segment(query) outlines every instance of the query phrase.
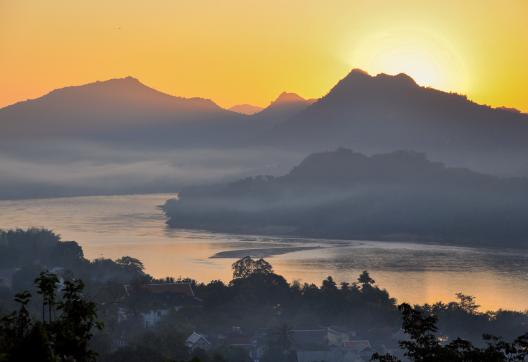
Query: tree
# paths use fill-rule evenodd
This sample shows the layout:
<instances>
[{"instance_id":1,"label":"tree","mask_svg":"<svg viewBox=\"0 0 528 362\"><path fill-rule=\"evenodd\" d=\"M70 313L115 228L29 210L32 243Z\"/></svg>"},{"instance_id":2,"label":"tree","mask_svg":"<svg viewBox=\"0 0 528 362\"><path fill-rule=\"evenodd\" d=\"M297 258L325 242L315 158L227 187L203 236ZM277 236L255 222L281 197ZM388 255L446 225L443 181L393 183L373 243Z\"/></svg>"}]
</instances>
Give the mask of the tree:
<instances>
[{"instance_id":1,"label":"tree","mask_svg":"<svg viewBox=\"0 0 528 362\"><path fill-rule=\"evenodd\" d=\"M57 289L58 279L56 275L43 271L35 281L38 291L42 296L43 312L42 321L34 321L30 318L27 306L31 298L30 293L26 291L16 295L15 300L20 306L18 312L14 312L0 319L0 361L67 361L88 362L95 361L96 355L88 346L94 328L101 328L101 324L97 320L96 307L94 303L83 299L82 294L84 284L79 280L65 281L62 293L62 298L58 300ZM52 313L56 309L59 313L58 318L52 318ZM46 320L44 310L48 305L48 317Z\"/></svg>"},{"instance_id":2,"label":"tree","mask_svg":"<svg viewBox=\"0 0 528 362\"><path fill-rule=\"evenodd\" d=\"M65 359L72 358L76 361L95 361L96 355L89 347L89 342L93 335L92 332L95 328L102 329L102 324L97 321L97 312L95 303L83 299L82 294L84 287L84 283L80 280L73 280L64 282L63 295L63 299L57 304L57 308L61 313L61 318L54 324L50 325L51 329L55 331L56 338L55 343L59 355L65 356Z\"/></svg>"},{"instance_id":3,"label":"tree","mask_svg":"<svg viewBox=\"0 0 528 362\"><path fill-rule=\"evenodd\" d=\"M42 321L45 322L45 310L46 304L48 307L48 322L52 323L52 311L55 304L56 291L57 285L59 281L56 275L48 272L49 271L44 271L40 273L39 277L35 279L35 283L37 287L37 292L42 295L43 300L42 307Z\"/></svg>"},{"instance_id":4,"label":"tree","mask_svg":"<svg viewBox=\"0 0 528 362\"><path fill-rule=\"evenodd\" d=\"M332 293L337 291L337 286L335 282L331 276L328 276L327 278L323 280L321 287L321 290L324 292L328 293Z\"/></svg>"},{"instance_id":5,"label":"tree","mask_svg":"<svg viewBox=\"0 0 528 362\"><path fill-rule=\"evenodd\" d=\"M435 357L440 355L440 344L435 334L437 331L437 317L433 315L423 316L421 311L415 309L405 303L399 306L399 309L402 314L403 322L402 328L410 337L410 341L401 341L400 346L406 351L405 355L414 361L433 361Z\"/></svg>"},{"instance_id":6,"label":"tree","mask_svg":"<svg viewBox=\"0 0 528 362\"><path fill-rule=\"evenodd\" d=\"M124 256L114 261L116 262L115 263L123 267L128 271L133 272L131 273L141 274L143 273L144 267L143 263L138 259L128 256Z\"/></svg>"},{"instance_id":7,"label":"tree","mask_svg":"<svg viewBox=\"0 0 528 362\"><path fill-rule=\"evenodd\" d=\"M458 304L460 308L461 309L467 313L473 315L475 315L477 311L480 306L476 304L475 299L473 296L466 295L462 293L458 292L460 293L456 293L456 296L459 301Z\"/></svg>"},{"instance_id":8,"label":"tree","mask_svg":"<svg viewBox=\"0 0 528 362\"><path fill-rule=\"evenodd\" d=\"M368 272L366 270L362 272L358 278L358 282L364 287L373 286L371 285L375 284L375 280L371 278Z\"/></svg>"},{"instance_id":9,"label":"tree","mask_svg":"<svg viewBox=\"0 0 528 362\"><path fill-rule=\"evenodd\" d=\"M505 342L501 338L489 335L483 335L484 340L488 343L486 348L475 347L471 342L458 338L444 346L437 337L437 317L433 315L425 315L419 310L405 303L398 306L403 318L402 328L410 338L399 342L400 346L404 351L404 355L414 362L503 362L524 361L528 355L528 333L519 337L512 343ZM399 362L398 358L389 354L381 355L376 353L372 357L371 361L388 362Z\"/></svg>"},{"instance_id":10,"label":"tree","mask_svg":"<svg viewBox=\"0 0 528 362\"><path fill-rule=\"evenodd\" d=\"M258 274L263 275L268 275L273 273L272 265L266 261L262 258L255 260L250 257L251 256L247 256L240 259L232 264L233 274L233 279L247 278L252 275Z\"/></svg>"}]
</instances>

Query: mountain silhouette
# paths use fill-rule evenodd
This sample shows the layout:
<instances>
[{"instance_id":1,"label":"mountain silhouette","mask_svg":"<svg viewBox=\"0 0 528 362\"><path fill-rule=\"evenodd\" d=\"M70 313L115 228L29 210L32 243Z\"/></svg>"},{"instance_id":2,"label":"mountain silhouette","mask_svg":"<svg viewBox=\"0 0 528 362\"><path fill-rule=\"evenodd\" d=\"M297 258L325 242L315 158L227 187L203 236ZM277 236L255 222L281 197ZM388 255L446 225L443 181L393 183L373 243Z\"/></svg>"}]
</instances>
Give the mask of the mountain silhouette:
<instances>
[{"instance_id":1,"label":"mountain silhouette","mask_svg":"<svg viewBox=\"0 0 528 362\"><path fill-rule=\"evenodd\" d=\"M240 105L235 105L229 108L228 110L238 113L246 115L252 115L259 112L263 110L263 108L258 106L256 106L249 104L238 104Z\"/></svg>"},{"instance_id":2,"label":"mountain silhouette","mask_svg":"<svg viewBox=\"0 0 528 362\"><path fill-rule=\"evenodd\" d=\"M201 132L206 125L213 131L218 131L218 122L224 121L227 127L234 126L243 128L241 115L223 109L210 100L201 98L186 98L171 96L149 87L132 77L127 77L54 90L39 98L22 102L0 109L0 121L2 125L2 134L0 138L15 137L29 138L58 137L124 139L156 139L160 140L172 137L176 139L185 132L196 132L199 125ZM241 129L228 129L235 134Z\"/></svg>"},{"instance_id":3,"label":"mountain silhouette","mask_svg":"<svg viewBox=\"0 0 528 362\"><path fill-rule=\"evenodd\" d=\"M0 109L0 173L6 175L0 183L4 197L22 197L28 192L20 190L52 190L45 196L96 193L110 185L107 174L96 170L103 164L112 165L111 169L127 175L114 182L111 190L142 192L165 190L178 191L180 186L204 181L207 177L232 179L258 173L281 174L295 165L304 155L345 146L368 155L405 149L425 153L432 159L454 166L505 177L528 176L528 115L511 109L491 107L477 104L460 95L420 86L405 74L372 76L355 68L322 98L315 100L306 100L296 94L284 92L261 111L249 116L224 109L207 99L178 97L159 92L130 77L59 89L39 98L22 102ZM83 175L94 175L93 181L72 177L82 171ZM49 166L44 175L42 168L44 159ZM75 162L76 171L69 173L74 166L63 162ZM185 153L189 149L201 151Z\"/></svg>"},{"instance_id":4,"label":"mountain silhouette","mask_svg":"<svg viewBox=\"0 0 528 362\"><path fill-rule=\"evenodd\" d=\"M260 112L254 115L253 118L256 122L263 123L269 125L275 125L283 122L291 118L296 115L316 101L313 99L305 99L295 93L283 92L264 109Z\"/></svg>"},{"instance_id":5,"label":"mountain silhouette","mask_svg":"<svg viewBox=\"0 0 528 362\"><path fill-rule=\"evenodd\" d=\"M430 161L424 154L411 151L398 151L370 156L342 148L335 151L316 153L308 156L288 173L282 176L261 176L246 178L231 183L185 189L179 195L178 200L169 200L164 207L170 226L180 228L194 228L228 232L251 232L332 238L387 240L407 240L484 244L494 246L523 246L528 236L528 224L526 220L528 205L524 200L528 194L528 178L501 178L460 168L449 167L439 162Z\"/></svg>"},{"instance_id":6,"label":"mountain silhouette","mask_svg":"<svg viewBox=\"0 0 528 362\"><path fill-rule=\"evenodd\" d=\"M394 76L383 74L372 76L361 70L355 69L340 81L322 98L284 122L278 124L263 142L272 142L290 148L302 149L308 152L344 146L367 152L387 152L399 149L410 149L427 153L451 164L458 164L488 171L494 168L504 173L515 173L527 165L523 155L528 151L528 115L508 109L479 105L458 94L448 93L417 85L412 78L402 73Z\"/></svg>"}]
</instances>

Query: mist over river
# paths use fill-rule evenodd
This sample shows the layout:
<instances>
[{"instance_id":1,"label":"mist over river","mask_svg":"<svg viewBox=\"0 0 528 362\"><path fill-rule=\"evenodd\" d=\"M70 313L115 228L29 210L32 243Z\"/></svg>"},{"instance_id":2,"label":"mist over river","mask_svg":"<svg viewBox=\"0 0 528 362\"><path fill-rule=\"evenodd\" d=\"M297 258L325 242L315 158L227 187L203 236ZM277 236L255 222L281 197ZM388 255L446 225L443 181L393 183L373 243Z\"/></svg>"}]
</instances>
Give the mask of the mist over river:
<instances>
[{"instance_id":1,"label":"mist over river","mask_svg":"<svg viewBox=\"0 0 528 362\"><path fill-rule=\"evenodd\" d=\"M272 264L276 272L293 281L320 283L328 274L338 281L354 282L361 271L368 270L379 286L386 289L400 302L421 303L453 300L456 291L475 296L483 310L507 309L528 310L528 250L502 250L397 242L384 242L353 240L333 240L273 237L254 235L232 235L198 231L168 229L165 224L165 218L159 206L175 194L150 194L148 195L98 196L8 201L0 201L0 229L42 227L51 229L60 234L63 240L75 240L82 246L86 257L91 259L101 257L116 258L126 254L143 260L147 272L157 277L188 277L205 282L215 279L230 280L232 263L238 258L247 255L267 258Z\"/></svg>"}]
</instances>

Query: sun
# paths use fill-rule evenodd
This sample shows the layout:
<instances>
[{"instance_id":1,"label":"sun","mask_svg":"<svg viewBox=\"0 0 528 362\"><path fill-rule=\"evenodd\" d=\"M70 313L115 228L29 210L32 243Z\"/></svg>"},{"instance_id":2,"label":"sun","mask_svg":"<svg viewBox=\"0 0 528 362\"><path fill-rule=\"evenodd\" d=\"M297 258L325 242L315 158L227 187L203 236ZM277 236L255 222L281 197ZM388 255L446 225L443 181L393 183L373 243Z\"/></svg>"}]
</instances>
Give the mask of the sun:
<instances>
[{"instance_id":1,"label":"sun","mask_svg":"<svg viewBox=\"0 0 528 362\"><path fill-rule=\"evenodd\" d=\"M412 77L418 84L448 91L466 92L468 88L468 73L461 56L452 44L442 37L423 30L415 29L397 29L395 30L374 33L362 39L355 47L349 59L352 59L350 66L362 68L372 74L384 73L391 74L405 73Z\"/></svg>"}]
</instances>

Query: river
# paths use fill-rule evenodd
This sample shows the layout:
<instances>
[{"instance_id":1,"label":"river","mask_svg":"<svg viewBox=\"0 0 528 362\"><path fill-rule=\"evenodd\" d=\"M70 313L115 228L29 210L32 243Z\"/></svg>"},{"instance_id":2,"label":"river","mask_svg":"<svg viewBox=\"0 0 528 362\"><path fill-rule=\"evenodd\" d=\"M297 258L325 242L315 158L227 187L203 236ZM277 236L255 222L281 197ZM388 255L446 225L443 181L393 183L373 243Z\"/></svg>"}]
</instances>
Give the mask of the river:
<instances>
[{"instance_id":1,"label":"river","mask_svg":"<svg viewBox=\"0 0 528 362\"><path fill-rule=\"evenodd\" d=\"M503 250L398 242L384 242L353 240L331 240L223 234L200 231L168 229L165 225L165 218L158 206L175 195L163 194L148 195L96 196L12 201L0 201L0 229L42 227L51 229L60 234L63 240L75 240L82 246L86 257L91 259L101 257L116 258L127 254L142 260L147 272L157 277L189 277L205 282L215 279L230 280L232 262L244 255L264 257L272 263L275 271L288 279L318 284L329 274L337 281L354 282L362 270L368 270L379 286L386 289L400 302L421 303L454 300L454 293L459 292L475 296L482 310L510 309L517 310L528 310L528 250Z\"/></svg>"}]
</instances>

